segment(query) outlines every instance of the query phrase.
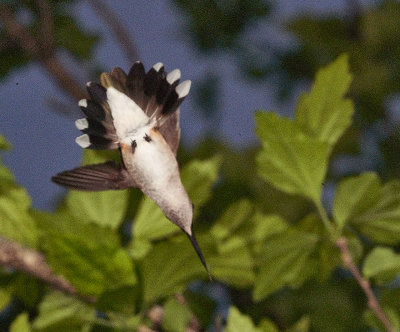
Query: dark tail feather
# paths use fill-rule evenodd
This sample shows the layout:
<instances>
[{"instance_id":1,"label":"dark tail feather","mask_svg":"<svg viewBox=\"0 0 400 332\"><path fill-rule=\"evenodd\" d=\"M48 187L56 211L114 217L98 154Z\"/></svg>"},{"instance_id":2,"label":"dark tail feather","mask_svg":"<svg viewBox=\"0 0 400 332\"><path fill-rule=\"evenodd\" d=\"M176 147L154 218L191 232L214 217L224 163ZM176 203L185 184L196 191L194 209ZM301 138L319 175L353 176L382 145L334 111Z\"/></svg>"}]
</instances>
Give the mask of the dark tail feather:
<instances>
[{"instance_id":1,"label":"dark tail feather","mask_svg":"<svg viewBox=\"0 0 400 332\"><path fill-rule=\"evenodd\" d=\"M187 234L202 264L206 270L210 281L212 281L212 277L207 266L206 262L199 245L197 241L193 231L191 235Z\"/></svg>"}]
</instances>

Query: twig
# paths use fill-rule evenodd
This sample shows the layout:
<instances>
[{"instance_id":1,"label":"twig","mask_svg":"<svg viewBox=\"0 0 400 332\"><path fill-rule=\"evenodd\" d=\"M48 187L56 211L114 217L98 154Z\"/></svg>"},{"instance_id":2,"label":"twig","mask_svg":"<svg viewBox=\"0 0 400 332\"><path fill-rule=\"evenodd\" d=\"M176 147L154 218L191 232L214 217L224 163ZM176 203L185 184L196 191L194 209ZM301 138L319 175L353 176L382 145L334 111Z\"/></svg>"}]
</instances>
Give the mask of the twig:
<instances>
[{"instance_id":1,"label":"twig","mask_svg":"<svg viewBox=\"0 0 400 332\"><path fill-rule=\"evenodd\" d=\"M394 328L384 312L381 307L376 297L371 288L369 281L362 276L358 268L354 263L349 250L348 245L347 239L345 237L341 237L336 241L336 245L339 249L341 253L343 261L354 277L355 278L367 297L368 301L368 306L375 314L385 327L388 332L396 332Z\"/></svg>"},{"instance_id":2,"label":"twig","mask_svg":"<svg viewBox=\"0 0 400 332\"><path fill-rule=\"evenodd\" d=\"M40 21L40 47L42 52L48 56L53 55L54 51L54 33L53 16L53 12L51 3L47 0L35 0L36 5L38 9Z\"/></svg>"},{"instance_id":3,"label":"twig","mask_svg":"<svg viewBox=\"0 0 400 332\"><path fill-rule=\"evenodd\" d=\"M136 47L132 40L127 31L120 22L120 20L111 9L111 8L107 6L105 2L101 0L88 0L88 2L93 9L102 19L109 27L120 44L129 62L131 62L139 60L139 55Z\"/></svg>"},{"instance_id":4,"label":"twig","mask_svg":"<svg viewBox=\"0 0 400 332\"><path fill-rule=\"evenodd\" d=\"M0 5L0 20L5 30L9 36L27 55L33 59L39 60L40 62L45 68L55 79L58 83L69 95L78 100L87 97L86 93L72 76L55 57L54 54L44 56L39 43L30 33L25 27L18 23L12 10L5 5Z\"/></svg>"},{"instance_id":5,"label":"twig","mask_svg":"<svg viewBox=\"0 0 400 332\"><path fill-rule=\"evenodd\" d=\"M66 294L75 296L87 302L92 303L96 300L92 297L81 296L70 282L63 277L54 274L46 262L43 254L35 250L24 247L17 243L0 237L0 266L13 269L27 274L42 281L49 286Z\"/></svg>"}]
</instances>

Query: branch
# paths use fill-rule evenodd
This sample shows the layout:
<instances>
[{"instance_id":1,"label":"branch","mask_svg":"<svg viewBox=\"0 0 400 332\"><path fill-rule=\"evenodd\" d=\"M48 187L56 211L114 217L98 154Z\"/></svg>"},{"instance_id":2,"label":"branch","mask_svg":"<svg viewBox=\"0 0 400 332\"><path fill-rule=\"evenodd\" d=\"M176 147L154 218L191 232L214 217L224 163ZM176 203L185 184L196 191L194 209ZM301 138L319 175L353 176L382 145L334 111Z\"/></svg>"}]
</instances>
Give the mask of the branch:
<instances>
[{"instance_id":1,"label":"branch","mask_svg":"<svg viewBox=\"0 0 400 332\"><path fill-rule=\"evenodd\" d=\"M88 0L88 2L93 9L102 19L109 27L113 33L116 39L120 44L129 62L131 62L139 60L139 56L137 48L131 39L129 34L121 23L119 17L115 15L111 8L107 6L103 0Z\"/></svg>"},{"instance_id":2,"label":"branch","mask_svg":"<svg viewBox=\"0 0 400 332\"><path fill-rule=\"evenodd\" d=\"M43 53L49 55L53 55L54 51L54 34L53 15L53 11L51 3L47 0L35 0L36 5L38 9L40 21L40 46Z\"/></svg>"},{"instance_id":3,"label":"branch","mask_svg":"<svg viewBox=\"0 0 400 332\"><path fill-rule=\"evenodd\" d=\"M14 40L27 54L29 56L33 58L38 58L40 50L36 41L30 33L24 27L19 24L15 18L14 13L10 9L10 8L4 5L0 5L0 19L3 26L5 30L12 40Z\"/></svg>"},{"instance_id":4,"label":"branch","mask_svg":"<svg viewBox=\"0 0 400 332\"><path fill-rule=\"evenodd\" d=\"M0 19L6 32L13 41L30 57L39 61L57 82L69 95L78 100L81 99L86 98L86 92L56 58L53 54L44 56L40 44L30 33L26 28L18 23L13 12L6 5L0 5Z\"/></svg>"},{"instance_id":5,"label":"branch","mask_svg":"<svg viewBox=\"0 0 400 332\"><path fill-rule=\"evenodd\" d=\"M339 249L342 255L342 259L346 266L350 271L364 292L367 297L368 301L368 306L375 314L385 327L388 332L396 332L394 328L384 312L381 307L376 297L371 288L369 281L362 276L358 268L354 263L349 250L348 245L347 239L344 237L342 237L337 240L335 244Z\"/></svg>"},{"instance_id":6,"label":"branch","mask_svg":"<svg viewBox=\"0 0 400 332\"><path fill-rule=\"evenodd\" d=\"M77 297L87 302L92 303L96 300L92 297L84 297L77 293L77 291L71 283L63 277L54 274L46 262L43 254L35 250L24 247L17 243L0 237L0 266L13 269L27 274L35 278L40 280L52 288L62 292L65 294Z\"/></svg>"}]
</instances>

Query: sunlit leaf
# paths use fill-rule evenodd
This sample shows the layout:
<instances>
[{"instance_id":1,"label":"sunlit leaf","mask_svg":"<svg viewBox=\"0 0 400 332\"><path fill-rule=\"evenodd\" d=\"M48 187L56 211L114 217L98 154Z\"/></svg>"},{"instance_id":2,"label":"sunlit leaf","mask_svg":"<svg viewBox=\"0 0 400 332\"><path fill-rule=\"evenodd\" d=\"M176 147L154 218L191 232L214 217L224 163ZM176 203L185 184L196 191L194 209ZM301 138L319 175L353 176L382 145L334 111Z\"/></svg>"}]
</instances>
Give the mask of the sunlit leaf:
<instances>
[{"instance_id":1,"label":"sunlit leaf","mask_svg":"<svg viewBox=\"0 0 400 332\"><path fill-rule=\"evenodd\" d=\"M378 197L380 188L380 182L376 174L372 173L365 173L358 176L346 179L340 182L335 195L333 210L334 220L340 228L343 228L347 221L353 217L361 214L370 208L372 204L374 204Z\"/></svg>"},{"instance_id":2,"label":"sunlit leaf","mask_svg":"<svg viewBox=\"0 0 400 332\"><path fill-rule=\"evenodd\" d=\"M188 307L184 304L179 302L176 299L172 298L165 303L164 307L164 311L162 323L163 330L171 332L184 332L189 323L192 314Z\"/></svg>"},{"instance_id":3,"label":"sunlit leaf","mask_svg":"<svg viewBox=\"0 0 400 332\"><path fill-rule=\"evenodd\" d=\"M396 254L393 250L389 248L379 247L375 247L368 255L365 260L363 267L363 274L368 278L373 278L381 282L387 282L394 279L400 272L400 254Z\"/></svg>"},{"instance_id":4,"label":"sunlit leaf","mask_svg":"<svg viewBox=\"0 0 400 332\"><path fill-rule=\"evenodd\" d=\"M310 92L305 94L301 97L296 110L295 122L309 135L323 142L333 145L348 127L351 123L351 119L354 109L352 102L344 97L349 87L351 80L348 67L348 59L347 55L342 55L335 61L324 68L318 71L314 84Z\"/></svg>"},{"instance_id":5,"label":"sunlit leaf","mask_svg":"<svg viewBox=\"0 0 400 332\"><path fill-rule=\"evenodd\" d=\"M262 319L258 327L255 326L255 325L249 316L241 313L236 307L231 306L229 310L227 325L225 331L228 332L239 332L243 331L250 332L279 332L278 328L272 322L266 318Z\"/></svg>"},{"instance_id":6,"label":"sunlit leaf","mask_svg":"<svg viewBox=\"0 0 400 332\"><path fill-rule=\"evenodd\" d=\"M51 225L47 223L48 230L46 236L43 246L46 252L46 259L55 272L64 276L77 288L80 293L90 295L100 295L104 290L117 288L126 285L135 285L136 279L131 261L126 251L121 248L118 237L109 229L100 227L93 224L87 224L75 223L73 231L65 227L60 232L57 225Z\"/></svg>"},{"instance_id":7,"label":"sunlit leaf","mask_svg":"<svg viewBox=\"0 0 400 332\"><path fill-rule=\"evenodd\" d=\"M358 176L352 177L341 182L339 185L334 204L334 213L335 219L340 226L347 222L365 235L376 241L389 244L396 243L400 240L400 181L396 180L391 181L382 186L380 181L376 174L372 173L365 173Z\"/></svg>"},{"instance_id":8,"label":"sunlit leaf","mask_svg":"<svg viewBox=\"0 0 400 332\"><path fill-rule=\"evenodd\" d=\"M9 291L8 291L4 289L0 288L0 311L4 310L7 305L8 305L11 299L11 295L10 295Z\"/></svg>"},{"instance_id":9,"label":"sunlit leaf","mask_svg":"<svg viewBox=\"0 0 400 332\"><path fill-rule=\"evenodd\" d=\"M29 317L27 313L23 313L17 316L17 317L12 323L10 327L10 332L30 332L31 330L29 321Z\"/></svg>"},{"instance_id":10,"label":"sunlit leaf","mask_svg":"<svg viewBox=\"0 0 400 332\"><path fill-rule=\"evenodd\" d=\"M251 332L256 331L256 328L250 317L241 313L240 312L236 307L230 307L229 312L226 329L224 330L227 332L239 332L246 331Z\"/></svg>"},{"instance_id":11,"label":"sunlit leaf","mask_svg":"<svg viewBox=\"0 0 400 332\"><path fill-rule=\"evenodd\" d=\"M257 130L256 131L263 145L263 149L259 154L257 159L260 175L277 188L288 193L302 195L312 200L317 203L320 199L321 187L325 176L329 154L329 146L325 143L304 135L289 118L282 118L273 113L259 112L256 115Z\"/></svg>"}]
</instances>

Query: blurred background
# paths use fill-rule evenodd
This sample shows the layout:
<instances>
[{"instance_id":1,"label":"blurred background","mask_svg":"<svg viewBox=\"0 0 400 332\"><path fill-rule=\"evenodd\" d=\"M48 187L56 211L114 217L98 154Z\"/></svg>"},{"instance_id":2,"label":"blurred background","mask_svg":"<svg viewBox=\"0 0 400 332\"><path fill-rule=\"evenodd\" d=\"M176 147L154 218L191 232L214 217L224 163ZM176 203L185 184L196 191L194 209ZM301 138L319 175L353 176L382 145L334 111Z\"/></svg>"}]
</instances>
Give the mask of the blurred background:
<instances>
[{"instance_id":1,"label":"blurred background","mask_svg":"<svg viewBox=\"0 0 400 332\"><path fill-rule=\"evenodd\" d=\"M317 68L331 61L344 52L348 52L354 79L351 91L357 110L355 122L334 151L335 161L330 171L331 179L365 170L375 170L385 177L398 176L400 171L399 135L398 124L400 117L400 5L398 1L350 1L342 0L326 1L206 0L150 1L38 0L14 1L1 0L0 7L0 131L13 145L13 150L3 154L5 164L11 168L20 184L27 187L36 208L52 210L64 190L49 182L51 176L62 170L74 167L80 162L82 151L73 141L79 133L74 126L74 120L81 116L77 101L85 96L85 83L90 80L97 80L100 72L119 66L128 71L133 62L139 59L149 68L158 61L163 62L167 71L180 67L183 79L193 80L192 91L181 107L182 138L180 158L183 163L186 156L209 155L217 151L226 153L224 171L240 189L235 195L248 194L253 190L246 183L250 157L258 145L254 132L253 113L257 109L272 110L291 117L299 95L308 88Z\"/></svg>"}]
</instances>

